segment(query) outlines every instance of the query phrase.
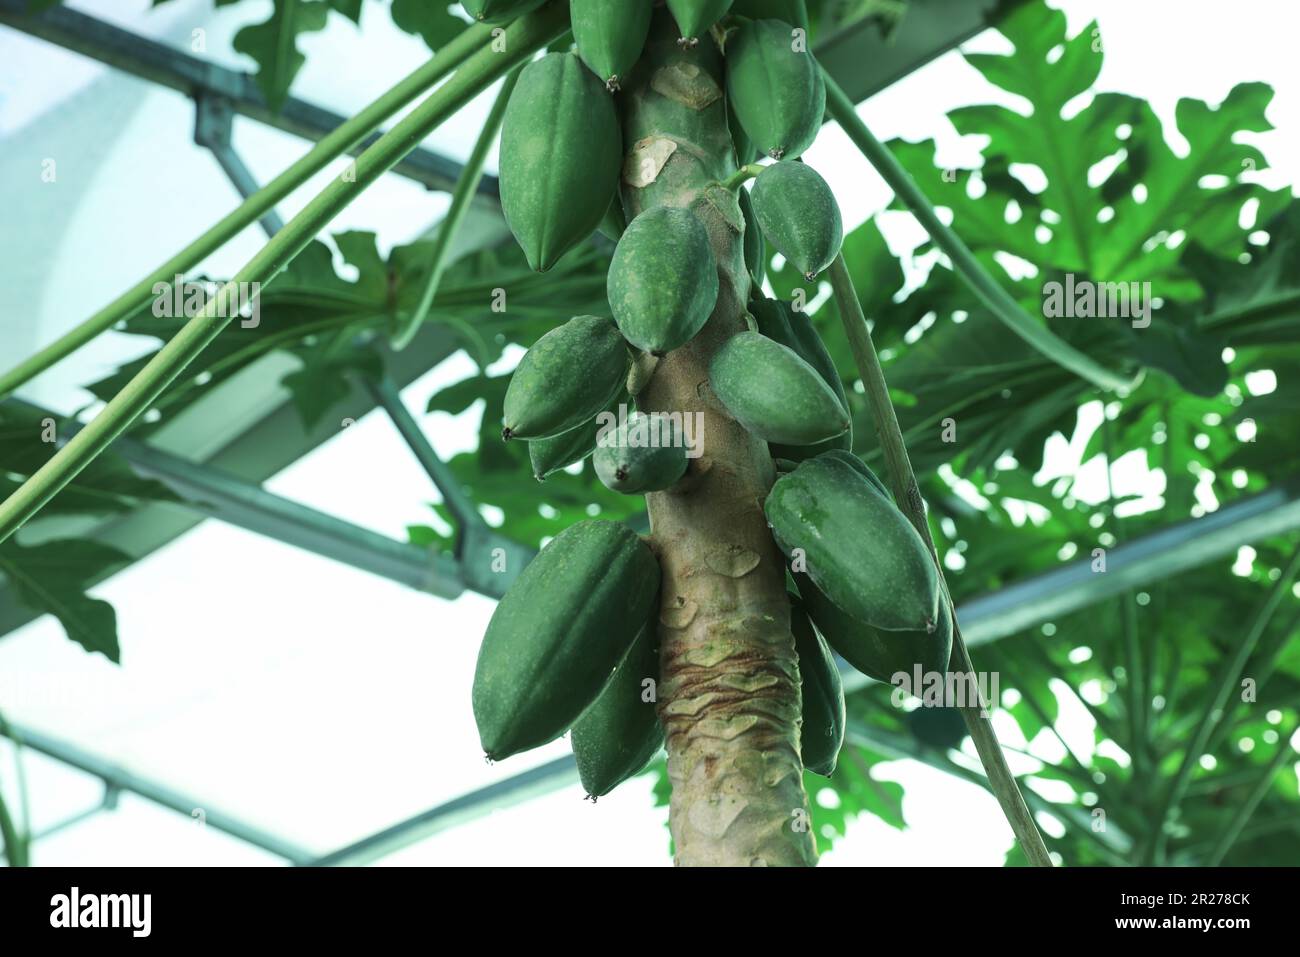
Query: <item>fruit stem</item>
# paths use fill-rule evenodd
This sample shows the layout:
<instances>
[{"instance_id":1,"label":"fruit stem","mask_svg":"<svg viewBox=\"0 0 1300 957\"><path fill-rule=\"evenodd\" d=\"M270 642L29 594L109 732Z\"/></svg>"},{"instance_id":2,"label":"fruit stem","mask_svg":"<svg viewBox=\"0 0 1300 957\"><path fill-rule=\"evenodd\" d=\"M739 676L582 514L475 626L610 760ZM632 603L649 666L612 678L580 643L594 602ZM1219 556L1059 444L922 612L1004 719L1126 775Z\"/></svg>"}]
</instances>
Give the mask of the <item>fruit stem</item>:
<instances>
[{"instance_id":1,"label":"fruit stem","mask_svg":"<svg viewBox=\"0 0 1300 957\"><path fill-rule=\"evenodd\" d=\"M838 255L829 269L830 279L838 308L869 403L880 445L891 475L896 502L919 533L933 557L945 600L949 601L953 624L953 651L949 668L955 663L979 697L977 706L960 708L991 787L1028 861L1035 866L1053 866L1045 845L1005 759L988 716L993 703L984 702L949 593L926 517L926 512L874 344L842 253Z\"/></svg>"},{"instance_id":2,"label":"fruit stem","mask_svg":"<svg viewBox=\"0 0 1300 957\"><path fill-rule=\"evenodd\" d=\"M446 213L438 228L428 266L429 270L420 299L415 309L405 319L391 338L391 346L394 351L401 351L409 344L426 320L441 282L451 244L461 225L482 179L484 165L502 124L507 105L523 67L521 64L508 74L486 119L471 153L462 169Z\"/></svg>"},{"instance_id":3,"label":"fruit stem","mask_svg":"<svg viewBox=\"0 0 1300 957\"><path fill-rule=\"evenodd\" d=\"M725 189L733 192L749 180L758 176L766 168L760 164L749 164L742 167L720 184Z\"/></svg>"},{"instance_id":4,"label":"fruit stem","mask_svg":"<svg viewBox=\"0 0 1300 957\"><path fill-rule=\"evenodd\" d=\"M350 170L335 178L292 219L132 378L105 408L0 505L0 543L35 514L153 404L162 392L233 318L239 289L270 283L344 207L418 145L438 126L500 77L567 30L567 9L554 3L512 23L505 31L505 53L487 45L466 60L452 77L360 155Z\"/></svg>"},{"instance_id":5,"label":"fruit stem","mask_svg":"<svg viewBox=\"0 0 1300 957\"><path fill-rule=\"evenodd\" d=\"M1142 382L1144 370L1128 377L1107 369L1057 336L1043 324L1033 319L1020 305L985 269L957 234L940 220L929 200L889 150L877 140L858 116L853 103L824 69L828 112L927 231L933 241L948 257L954 269L984 306L1014 333L1047 358L1106 391L1131 391Z\"/></svg>"},{"instance_id":6,"label":"fruit stem","mask_svg":"<svg viewBox=\"0 0 1300 957\"><path fill-rule=\"evenodd\" d=\"M165 263L93 315L0 377L0 397L6 396L121 321L149 299L158 283L172 283L177 275L184 275L326 166L351 149L379 125L453 71L460 63L492 41L492 31L486 26L471 26L441 48L434 57L315 144L307 153Z\"/></svg>"}]
</instances>

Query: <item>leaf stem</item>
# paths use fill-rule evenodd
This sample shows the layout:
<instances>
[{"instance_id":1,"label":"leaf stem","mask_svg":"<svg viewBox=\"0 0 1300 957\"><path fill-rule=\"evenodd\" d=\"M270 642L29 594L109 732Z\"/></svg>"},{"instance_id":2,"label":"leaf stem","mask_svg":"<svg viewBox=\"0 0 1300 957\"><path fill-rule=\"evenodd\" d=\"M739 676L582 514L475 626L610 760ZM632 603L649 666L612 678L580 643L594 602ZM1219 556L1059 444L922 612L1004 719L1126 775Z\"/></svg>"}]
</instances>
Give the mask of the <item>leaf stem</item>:
<instances>
[{"instance_id":1,"label":"leaf stem","mask_svg":"<svg viewBox=\"0 0 1300 957\"><path fill-rule=\"evenodd\" d=\"M1263 643L1262 638L1257 661L1249 662L1247 666L1258 665L1253 668L1254 690L1257 698L1262 692L1275 672L1282 658L1292 647L1288 640L1300 627L1300 611L1296 612L1278 632L1275 638L1267 644ZM1216 728L1206 748L1212 754L1222 743L1224 738L1231 730L1235 723L1235 711L1240 711L1240 706L1226 710L1223 719Z\"/></svg>"},{"instance_id":2,"label":"leaf stem","mask_svg":"<svg viewBox=\"0 0 1300 957\"><path fill-rule=\"evenodd\" d=\"M403 350L419 330L427 317L439 287L447 262L450 246L464 220L482 178L484 164L500 130L508 102L523 68L522 64L507 75L470 155L462 169L448 208L434 240L429 263L429 271L417 307L404 320L390 340L394 352Z\"/></svg>"},{"instance_id":3,"label":"leaf stem","mask_svg":"<svg viewBox=\"0 0 1300 957\"><path fill-rule=\"evenodd\" d=\"M1222 669L1219 684L1212 698L1204 710L1156 821L1157 831L1154 846L1154 861L1163 861L1168 843L1167 822L1184 798L1194 769L1205 749L1212 731L1222 718L1225 705L1243 669L1283 596L1290 588L1300 566L1300 547L1297 547L1283 572L1276 581L1262 605L1249 631L1226 668Z\"/></svg>"},{"instance_id":4,"label":"leaf stem","mask_svg":"<svg viewBox=\"0 0 1300 957\"><path fill-rule=\"evenodd\" d=\"M870 332L841 252L830 266L829 274L837 305L864 386L882 450L891 475L896 501L922 538L934 559L939 580L946 594L947 587L926 517L926 512ZM989 709L977 690L978 705L960 709L993 791L1030 864L1052 867L1050 856L1000 748L988 717ZM965 675L971 688L979 689L977 680L957 619L953 606L953 663Z\"/></svg>"},{"instance_id":5,"label":"leaf stem","mask_svg":"<svg viewBox=\"0 0 1300 957\"><path fill-rule=\"evenodd\" d=\"M112 328L150 298L157 283L172 283L177 275L184 275L338 157L353 149L367 134L451 72L493 38L489 26L472 25L440 49L427 63L415 70L366 107L322 138L304 155L195 240L125 292L81 323L0 377L0 398L8 395L91 340Z\"/></svg>"},{"instance_id":6,"label":"leaf stem","mask_svg":"<svg viewBox=\"0 0 1300 957\"><path fill-rule=\"evenodd\" d=\"M1117 598L1118 610L1121 622L1126 669L1125 684L1129 746L1135 783L1140 794L1143 790L1148 759L1149 697L1146 692L1145 668L1137 634L1136 611L1136 596L1132 590L1126 590ZM1113 481L1114 455L1113 430L1103 406L1102 432L1104 453L1106 458L1107 514L1114 527L1114 535L1117 543L1122 544L1125 540L1123 520L1115 516L1115 494Z\"/></svg>"},{"instance_id":7,"label":"leaf stem","mask_svg":"<svg viewBox=\"0 0 1300 957\"><path fill-rule=\"evenodd\" d=\"M977 299L1000 321L1031 346L1054 362L1107 391L1133 390L1143 379L1142 370L1132 376L1125 376L1107 369L1057 336L1048 328L1028 315L1015 299L987 272L956 233L941 221L928 199L888 149L877 140L858 116L853 103L824 69L827 97L827 111L921 223L937 246L944 252Z\"/></svg>"},{"instance_id":8,"label":"leaf stem","mask_svg":"<svg viewBox=\"0 0 1300 957\"><path fill-rule=\"evenodd\" d=\"M538 49L563 33L567 27L567 10L560 4L551 4L510 24L502 38L505 52L497 52L495 41L468 58L450 79L366 150L343 176L337 177L276 235L228 282L71 441L0 505L0 542L11 535L100 453L156 400L169 383L214 339L233 317L232 301L242 284L269 284L333 217L457 110Z\"/></svg>"},{"instance_id":9,"label":"leaf stem","mask_svg":"<svg viewBox=\"0 0 1300 957\"><path fill-rule=\"evenodd\" d=\"M1240 836L1241 832L1267 793L1275 777L1290 756L1293 761L1297 756L1290 743L1297 730L1297 726L1293 726L1290 733L1280 739L1277 753L1267 766L1261 771L1256 785L1247 798L1239 807L1206 861L1206 866L1217 867Z\"/></svg>"}]
</instances>

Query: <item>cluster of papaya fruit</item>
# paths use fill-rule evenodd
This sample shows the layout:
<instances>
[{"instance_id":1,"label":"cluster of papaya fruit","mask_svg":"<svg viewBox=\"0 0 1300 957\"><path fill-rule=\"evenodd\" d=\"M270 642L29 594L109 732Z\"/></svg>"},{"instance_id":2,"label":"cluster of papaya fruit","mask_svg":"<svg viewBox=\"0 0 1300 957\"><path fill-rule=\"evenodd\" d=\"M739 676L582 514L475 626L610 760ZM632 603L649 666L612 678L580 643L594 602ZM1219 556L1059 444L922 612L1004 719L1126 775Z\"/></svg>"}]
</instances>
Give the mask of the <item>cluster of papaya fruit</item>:
<instances>
[{"instance_id":1,"label":"cluster of papaya fruit","mask_svg":"<svg viewBox=\"0 0 1300 957\"><path fill-rule=\"evenodd\" d=\"M652 0L569 0L576 52L551 52L526 67L507 107L501 138L500 191L505 218L533 268L543 272L599 229L617 240L606 283L612 317L579 316L538 338L515 370L505 397L503 438L527 440L534 474L539 481L592 455L594 472L607 487L631 495L677 487L689 470L685 444L672 417L647 410L618 415L637 399L646 366L693 341L714 313L721 281L709 233L691 209L655 204L625 223L618 188L624 172L619 90L639 66L655 14ZM832 648L860 670L882 680L917 663L944 669L952 627L929 552L882 486L853 453L850 409L842 380L807 313L755 291L749 302L750 328L728 338L711 356L707 372L712 394L733 419L767 444L781 471L764 506L776 542L793 560L792 622L803 690L802 754L805 768L830 775L844 736L844 699ZM599 797L642 769L664 745L653 692L658 675L657 616L660 568L650 546L622 524L584 520L561 533L525 568L494 613L480 651L472 698L483 747L492 760L548 743L569 729L586 792ZM839 209L825 180L799 159L820 130L826 98L821 73L796 26L807 28L802 0L666 0L685 48L714 42L724 51L727 115L738 168L766 156L749 191L741 176L707 188L738 190L746 266L760 286L769 243L810 280L837 258L843 239ZM492 23L540 6L538 0L464 0L470 14Z\"/></svg>"}]
</instances>

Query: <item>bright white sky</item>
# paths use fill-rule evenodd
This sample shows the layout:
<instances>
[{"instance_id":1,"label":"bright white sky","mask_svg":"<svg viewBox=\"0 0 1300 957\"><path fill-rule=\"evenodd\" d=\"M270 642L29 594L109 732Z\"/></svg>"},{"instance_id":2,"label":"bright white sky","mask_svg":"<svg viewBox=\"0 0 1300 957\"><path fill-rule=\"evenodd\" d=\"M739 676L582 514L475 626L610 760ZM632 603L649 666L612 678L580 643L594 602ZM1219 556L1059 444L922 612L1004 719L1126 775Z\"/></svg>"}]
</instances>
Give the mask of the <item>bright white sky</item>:
<instances>
[{"instance_id":1,"label":"bright white sky","mask_svg":"<svg viewBox=\"0 0 1300 957\"><path fill-rule=\"evenodd\" d=\"M564 741L488 769L478 750L468 695L476 646L492 605L476 595L447 603L211 521L97 590L118 609L124 664L119 669L69 643L52 620L38 621L0 642L0 709L12 720L61 737L318 852L327 852L464 792L564 753ZM192 108L183 98L111 72L86 60L0 27L0 181L7 184L0 233L0 314L21 318L0 329L4 364L47 342L217 220L238 200L211 157L191 144ZM1283 0L1237 0L1229 17L1218 0L1149 0L1145 3L1061 0L1073 32L1097 17L1108 52L1098 88L1147 96L1167 122L1182 95L1218 102L1240 80L1265 80L1278 91L1269 115L1282 130L1251 137L1283 172L1300 169L1300 95L1293 50L1300 14ZM639 779L592 807L575 786L434 837L389 858L388 863L667 864L665 811L653 809L648 782ZM893 762L876 773L905 784L908 831L900 833L871 818L856 823L825 864L998 864L1011 837L985 792L911 762ZM385 420L371 415L268 483L272 490L394 536L428 516L429 484ZM253 863L275 859L136 798L124 797L118 808L38 842L33 859L40 864ZM423 45L391 28L382 4L369 0L362 35L340 18L302 43L310 58L294 92L344 113L360 107L423 59ZM972 164L979 144L957 138L943 114L956 105L1004 99L956 55L947 55L865 104L861 112L881 139L937 137L944 164ZM70 6L181 45L197 25L207 30L207 57L232 66L250 65L229 50L233 31L270 10L269 1L213 13L209 0L178 0L150 13L148 0L79 0ZM441 214L446 198L390 176L339 217L333 229L376 229L383 248L418 237ZM834 186L851 227L886 205L890 194L837 130L829 128L808 156ZM25 758L34 828L39 832L99 800L94 781L30 753ZM81 404L77 385L102 375L136 345L108 336L36 382L28 396L62 410ZM240 119L235 143L262 182L302 153L302 142ZM440 131L430 146L457 157L467 155L491 92ZM473 445L473 414L425 418L434 445L446 456ZM251 228L203 266L212 276L233 273L263 242ZM471 365L457 358L406 391L418 410L435 387L468 374ZM1067 700L1060 727L1083 756L1090 753L1091 729L1081 707ZM884 217L895 250L908 249L920 235L903 213ZM0 744L0 779L14 807L13 749ZM1001 714L996 726L1006 744L1026 746L1014 724ZM40 160L59 161L58 186L39 185ZM328 173L279 208L287 218L322 184ZM1145 484L1145 464L1137 460L1117 481ZM1001 38L984 35L967 49L1001 51ZM1033 750L1052 760L1051 742L1040 736Z\"/></svg>"}]
</instances>

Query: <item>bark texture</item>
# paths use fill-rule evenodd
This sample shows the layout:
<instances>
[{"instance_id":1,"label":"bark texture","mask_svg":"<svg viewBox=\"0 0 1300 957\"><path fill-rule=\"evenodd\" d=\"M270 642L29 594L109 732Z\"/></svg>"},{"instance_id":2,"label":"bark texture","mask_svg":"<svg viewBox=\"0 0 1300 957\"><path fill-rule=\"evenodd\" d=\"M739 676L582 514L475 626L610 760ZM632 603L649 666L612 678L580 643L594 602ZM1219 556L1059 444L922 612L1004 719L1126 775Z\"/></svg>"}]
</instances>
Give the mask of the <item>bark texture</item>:
<instances>
[{"instance_id":1,"label":"bark texture","mask_svg":"<svg viewBox=\"0 0 1300 957\"><path fill-rule=\"evenodd\" d=\"M720 289L717 305L702 333L660 361L637 403L642 410L701 414L703 456L693 460L685 480L672 490L647 496L653 546L662 564L660 716L665 728L672 793L669 819L679 866L813 865L817 861L799 755L799 676L786 593L784 561L768 530L761 504L775 477L767 447L724 413L708 388L708 362L723 341L745 328L749 281L743 260L743 219L735 197L715 184L737 168L727 123L721 56L707 38L692 50L679 49L672 20L659 10L646 52L622 94L626 159L621 193L628 220L653 205L691 207L707 229L719 269Z\"/></svg>"}]
</instances>

